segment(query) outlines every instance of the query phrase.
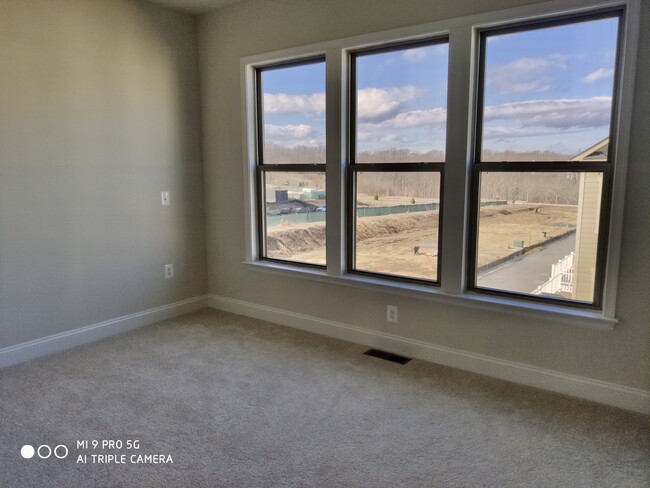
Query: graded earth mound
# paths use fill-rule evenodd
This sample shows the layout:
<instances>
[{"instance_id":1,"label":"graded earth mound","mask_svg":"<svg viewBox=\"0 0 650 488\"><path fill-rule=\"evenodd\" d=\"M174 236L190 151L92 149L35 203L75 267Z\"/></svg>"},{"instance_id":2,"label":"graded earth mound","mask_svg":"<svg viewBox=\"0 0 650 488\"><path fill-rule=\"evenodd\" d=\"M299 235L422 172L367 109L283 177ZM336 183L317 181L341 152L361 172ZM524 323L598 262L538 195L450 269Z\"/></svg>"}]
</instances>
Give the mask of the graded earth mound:
<instances>
[{"instance_id":1,"label":"graded earth mound","mask_svg":"<svg viewBox=\"0 0 650 488\"><path fill-rule=\"evenodd\" d=\"M401 274L428 279L436 279L437 261L430 253L417 254L413 251L420 242L437 243L439 211L425 211L373 217L359 218L357 222L356 269L392 274ZM514 241L523 241L525 246L543 243L549 239L575 231L577 206L531 204L482 207L480 214L480 223L478 265L483 266L511 254L517 250L513 248ZM326 230L324 223L282 225L268 229L267 238L267 252L269 257L321 264L325 264L325 250Z\"/></svg>"}]
</instances>

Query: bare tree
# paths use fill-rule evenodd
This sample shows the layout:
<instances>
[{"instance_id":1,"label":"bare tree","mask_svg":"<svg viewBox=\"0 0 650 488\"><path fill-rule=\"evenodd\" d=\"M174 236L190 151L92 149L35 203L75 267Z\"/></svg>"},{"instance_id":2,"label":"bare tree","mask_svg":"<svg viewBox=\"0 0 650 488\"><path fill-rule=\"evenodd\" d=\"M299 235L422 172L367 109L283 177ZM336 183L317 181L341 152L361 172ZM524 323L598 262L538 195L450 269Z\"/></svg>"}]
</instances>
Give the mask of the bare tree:
<instances>
[{"instance_id":1,"label":"bare tree","mask_svg":"<svg viewBox=\"0 0 650 488\"><path fill-rule=\"evenodd\" d=\"M578 198L579 178L577 173L546 172L492 172L481 174L481 200L527 201L531 203L564 204L576 205ZM357 180L357 190L361 193L379 196L400 196L425 199L438 199L440 194L440 179L437 173L411 172L366 172L360 171ZM275 144L265 144L265 161L271 163L325 163L325 146L304 146L286 147ZM357 161L365 163L444 161L444 155L440 150L421 153L395 148L373 152L364 152L357 155ZM314 187L324 188L325 176L317 173L274 173L267 173L267 184ZM567 160L568 156L547 151L521 152L508 151L500 152L488 151L483 154L486 160L496 161Z\"/></svg>"}]
</instances>

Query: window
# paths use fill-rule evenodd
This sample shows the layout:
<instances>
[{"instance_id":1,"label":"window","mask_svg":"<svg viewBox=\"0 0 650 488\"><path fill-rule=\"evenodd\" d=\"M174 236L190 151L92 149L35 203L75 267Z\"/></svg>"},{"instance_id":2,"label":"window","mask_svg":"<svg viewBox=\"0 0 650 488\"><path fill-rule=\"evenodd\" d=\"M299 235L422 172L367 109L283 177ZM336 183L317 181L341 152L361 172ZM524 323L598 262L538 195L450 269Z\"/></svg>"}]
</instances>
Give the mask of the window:
<instances>
[{"instance_id":1,"label":"window","mask_svg":"<svg viewBox=\"0 0 650 488\"><path fill-rule=\"evenodd\" d=\"M248 217L247 261L257 268L334 283L502 310L506 308L537 316L549 313L609 328L615 323L615 300L627 153L628 149L640 0L575 0L566 12L551 2L334 41L242 59Z\"/></svg>"},{"instance_id":2,"label":"window","mask_svg":"<svg viewBox=\"0 0 650 488\"><path fill-rule=\"evenodd\" d=\"M608 196L613 162L608 148L616 143L612 134L613 102L618 49L617 43L621 11L481 31L480 36L480 71L477 140L473 169L474 185L473 229L475 233L471 254L470 282L476 290L522 295L532 298L573 303L573 305L600 307L604 257L606 245Z\"/></svg>"},{"instance_id":3,"label":"window","mask_svg":"<svg viewBox=\"0 0 650 488\"><path fill-rule=\"evenodd\" d=\"M260 212L259 246L261 256L270 260L287 261L305 265L324 266L326 261L325 250L326 234L325 135L325 64L322 58L287 64L283 64L261 68L257 72L257 105L258 109L257 178L259 201L263 206Z\"/></svg>"},{"instance_id":4,"label":"window","mask_svg":"<svg viewBox=\"0 0 650 488\"><path fill-rule=\"evenodd\" d=\"M448 46L445 38L432 41L354 52L351 56L351 113L353 117L349 177L351 186L349 267L353 272L438 283L441 194L442 173L445 161Z\"/></svg>"}]
</instances>

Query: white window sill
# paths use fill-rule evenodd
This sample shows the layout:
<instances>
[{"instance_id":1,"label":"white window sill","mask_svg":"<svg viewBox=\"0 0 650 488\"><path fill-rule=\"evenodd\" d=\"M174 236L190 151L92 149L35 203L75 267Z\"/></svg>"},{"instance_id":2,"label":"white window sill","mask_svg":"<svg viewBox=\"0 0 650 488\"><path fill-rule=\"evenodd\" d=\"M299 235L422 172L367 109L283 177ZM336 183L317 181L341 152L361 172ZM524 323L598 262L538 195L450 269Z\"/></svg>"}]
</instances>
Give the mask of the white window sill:
<instances>
[{"instance_id":1,"label":"white window sill","mask_svg":"<svg viewBox=\"0 0 650 488\"><path fill-rule=\"evenodd\" d=\"M252 262L247 261L243 262L249 269L291 277L304 279L341 286L346 286L394 294L403 296L480 309L524 316L531 318L555 322L561 322L582 327L601 330L613 330L618 320L604 316L602 312L520 300L468 292L458 295L453 295L443 292L439 288L350 274L346 274L338 276L330 275L324 270L280 264L275 262L257 261Z\"/></svg>"}]
</instances>

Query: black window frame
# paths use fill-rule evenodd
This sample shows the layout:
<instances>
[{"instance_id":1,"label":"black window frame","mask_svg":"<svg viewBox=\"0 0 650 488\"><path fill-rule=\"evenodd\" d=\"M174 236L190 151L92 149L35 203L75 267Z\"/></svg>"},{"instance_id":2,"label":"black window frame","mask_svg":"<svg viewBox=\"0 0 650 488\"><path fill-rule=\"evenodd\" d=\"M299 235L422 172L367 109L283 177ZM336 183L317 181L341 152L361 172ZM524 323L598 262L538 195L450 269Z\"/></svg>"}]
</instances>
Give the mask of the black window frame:
<instances>
[{"instance_id":1,"label":"black window frame","mask_svg":"<svg viewBox=\"0 0 650 488\"><path fill-rule=\"evenodd\" d=\"M327 263L322 265L318 264L270 257L267 254L267 243L266 182L265 176L267 172L318 172L326 176L326 163L276 163L270 164L264 162L264 120L262 76L264 72L319 63L327 63L324 55L280 62L262 66L256 67L254 76L255 130L255 187L257 206L257 254L259 260L282 264L287 264L321 270L326 269Z\"/></svg>"},{"instance_id":2,"label":"black window frame","mask_svg":"<svg viewBox=\"0 0 650 488\"><path fill-rule=\"evenodd\" d=\"M619 84L623 49L622 34L625 23L626 7L622 5L614 7L597 9L587 12L513 23L492 28L478 29L478 67L476 75L476 108L474 112L474 132L472 158L470 172L470 196L467 256L468 262L466 278L467 291L488 295L589 310L602 310L605 285L606 264L612 202L611 197L615 167L616 142ZM602 19L617 18L618 23L615 68L612 89L612 100L609 133L609 148L606 162L597 161L517 161L485 162L481 160L483 136L483 122L486 61L486 40L489 36L527 31ZM595 173L603 173L600 206L600 215L593 302L588 302L528 294L482 287L477 286L477 266L480 201L480 185L481 173L489 172L521 172L534 173L538 172Z\"/></svg>"},{"instance_id":3,"label":"black window frame","mask_svg":"<svg viewBox=\"0 0 650 488\"><path fill-rule=\"evenodd\" d=\"M440 288L442 260L442 238L443 228L442 224L444 193L444 169L447 162L448 152L445 146L445 161L439 162L400 162L360 163L356 161L357 103L357 58L361 56L399 51L413 48L443 44L449 45L449 36L437 36L403 42L397 42L350 51L349 58L348 91L349 95L348 106L348 163L346 167L346 220L347 224L346 253L346 268L348 273L373 278L429 286ZM420 278L356 269L355 264L356 259L357 187L357 174L365 172L381 172L390 173L409 172L438 173L440 180L440 188L438 212L438 247L436 280L431 280ZM449 65L450 59L446 61Z\"/></svg>"}]
</instances>

